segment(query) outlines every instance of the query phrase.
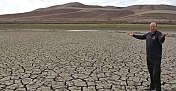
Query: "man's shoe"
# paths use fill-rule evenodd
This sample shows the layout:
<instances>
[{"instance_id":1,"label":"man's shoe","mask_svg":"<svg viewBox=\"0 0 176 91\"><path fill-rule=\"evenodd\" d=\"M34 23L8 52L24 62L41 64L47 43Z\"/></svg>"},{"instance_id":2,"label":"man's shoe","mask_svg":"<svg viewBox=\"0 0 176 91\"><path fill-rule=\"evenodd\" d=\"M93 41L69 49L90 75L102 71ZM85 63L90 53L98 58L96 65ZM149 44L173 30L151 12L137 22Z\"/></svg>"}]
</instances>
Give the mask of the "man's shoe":
<instances>
[{"instance_id":1,"label":"man's shoe","mask_svg":"<svg viewBox=\"0 0 176 91\"><path fill-rule=\"evenodd\" d=\"M155 88L150 87L143 90L147 91L155 90Z\"/></svg>"}]
</instances>

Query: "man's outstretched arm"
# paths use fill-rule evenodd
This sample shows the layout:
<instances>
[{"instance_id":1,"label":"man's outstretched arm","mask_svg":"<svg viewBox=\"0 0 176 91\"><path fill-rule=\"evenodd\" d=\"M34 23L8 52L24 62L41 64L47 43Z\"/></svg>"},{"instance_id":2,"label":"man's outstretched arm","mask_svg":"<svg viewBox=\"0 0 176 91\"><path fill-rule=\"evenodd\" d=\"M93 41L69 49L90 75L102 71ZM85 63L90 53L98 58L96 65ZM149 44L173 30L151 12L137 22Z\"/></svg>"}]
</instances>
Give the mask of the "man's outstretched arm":
<instances>
[{"instance_id":1,"label":"man's outstretched arm","mask_svg":"<svg viewBox=\"0 0 176 91\"><path fill-rule=\"evenodd\" d=\"M146 34L142 35L136 35L132 32L127 35L134 37L138 39L146 39Z\"/></svg>"}]
</instances>

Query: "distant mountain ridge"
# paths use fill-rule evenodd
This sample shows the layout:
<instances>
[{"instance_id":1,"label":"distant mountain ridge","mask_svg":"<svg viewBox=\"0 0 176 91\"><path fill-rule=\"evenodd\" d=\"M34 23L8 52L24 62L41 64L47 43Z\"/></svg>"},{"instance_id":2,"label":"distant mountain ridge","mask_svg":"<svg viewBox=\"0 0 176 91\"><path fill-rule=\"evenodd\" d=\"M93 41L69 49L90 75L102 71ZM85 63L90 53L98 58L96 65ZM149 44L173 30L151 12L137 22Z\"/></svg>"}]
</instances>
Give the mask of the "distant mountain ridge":
<instances>
[{"instance_id":1,"label":"distant mountain ridge","mask_svg":"<svg viewBox=\"0 0 176 91\"><path fill-rule=\"evenodd\" d=\"M126 7L128 9L142 9L155 10L176 10L176 6L164 5L135 5Z\"/></svg>"},{"instance_id":2,"label":"distant mountain ridge","mask_svg":"<svg viewBox=\"0 0 176 91\"><path fill-rule=\"evenodd\" d=\"M111 8L124 9L142 9L157 10L176 10L176 6L166 5L135 5L124 7L120 7L110 6L106 6L102 7L104 6L92 5L85 5L81 3L77 2L71 2L73 3L68 3L66 4L53 6L45 8L42 9L47 9L54 8L52 9L56 8L60 7L58 8L63 7L68 7L83 8L109 8L107 7Z\"/></svg>"},{"instance_id":3,"label":"distant mountain ridge","mask_svg":"<svg viewBox=\"0 0 176 91\"><path fill-rule=\"evenodd\" d=\"M81 3L77 2L71 2L73 3L69 3L61 5L52 6L50 7L37 9L33 11L24 13L12 14L4 15L0 15L0 23L147 23L153 21L160 22L158 23L176 24L176 6L164 5L136 5L125 7L106 6L90 5L85 5Z\"/></svg>"},{"instance_id":4,"label":"distant mountain ridge","mask_svg":"<svg viewBox=\"0 0 176 91\"><path fill-rule=\"evenodd\" d=\"M77 2L71 2L73 3L69 3L61 5L51 6L51 7L36 9L38 10L51 9L56 9L65 7L69 7L82 8L104 8L102 6L94 5L85 5L81 3Z\"/></svg>"}]
</instances>

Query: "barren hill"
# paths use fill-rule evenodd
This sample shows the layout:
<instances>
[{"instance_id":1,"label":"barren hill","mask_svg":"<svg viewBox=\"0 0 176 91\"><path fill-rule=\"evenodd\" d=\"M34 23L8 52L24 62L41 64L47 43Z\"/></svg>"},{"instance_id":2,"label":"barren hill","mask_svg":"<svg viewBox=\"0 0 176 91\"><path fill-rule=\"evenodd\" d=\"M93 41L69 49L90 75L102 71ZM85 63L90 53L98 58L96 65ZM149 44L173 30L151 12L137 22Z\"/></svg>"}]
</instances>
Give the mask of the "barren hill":
<instances>
[{"instance_id":1,"label":"barren hill","mask_svg":"<svg viewBox=\"0 0 176 91\"><path fill-rule=\"evenodd\" d=\"M105 6L106 7L100 6L86 5L76 2L72 3L70 3L62 5L53 6L45 8L37 9L33 11L24 13L14 14L4 15L0 15L0 23L147 23L153 21L155 21L161 23L165 23L176 24L176 6L162 5L136 5L127 7L123 7Z\"/></svg>"}]
</instances>

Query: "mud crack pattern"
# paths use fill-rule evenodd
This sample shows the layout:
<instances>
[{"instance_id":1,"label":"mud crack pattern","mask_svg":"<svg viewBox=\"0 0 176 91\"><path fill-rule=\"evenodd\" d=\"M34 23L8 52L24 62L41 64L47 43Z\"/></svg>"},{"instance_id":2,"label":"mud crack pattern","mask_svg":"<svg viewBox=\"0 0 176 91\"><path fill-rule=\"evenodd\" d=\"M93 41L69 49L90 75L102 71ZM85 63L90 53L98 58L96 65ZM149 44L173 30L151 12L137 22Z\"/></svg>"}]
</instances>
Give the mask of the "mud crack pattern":
<instances>
[{"instance_id":1,"label":"mud crack pattern","mask_svg":"<svg viewBox=\"0 0 176 91\"><path fill-rule=\"evenodd\" d=\"M149 75L147 69L146 62L145 45L145 41L138 40L128 36L125 32L103 31L86 32L82 31L78 32L62 31L49 32L43 31L21 31L9 32L1 31L0 34L0 90L5 91L140 91L149 85ZM176 90L176 50L176 43L174 34L167 38L163 46L162 71L161 78L163 83L162 88L165 91L172 91Z\"/></svg>"}]
</instances>

